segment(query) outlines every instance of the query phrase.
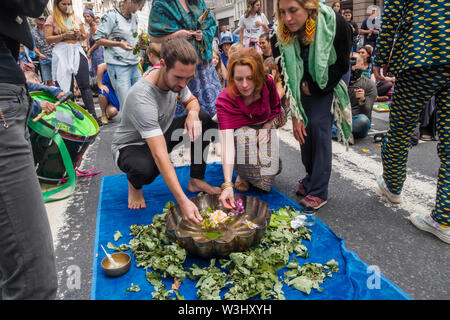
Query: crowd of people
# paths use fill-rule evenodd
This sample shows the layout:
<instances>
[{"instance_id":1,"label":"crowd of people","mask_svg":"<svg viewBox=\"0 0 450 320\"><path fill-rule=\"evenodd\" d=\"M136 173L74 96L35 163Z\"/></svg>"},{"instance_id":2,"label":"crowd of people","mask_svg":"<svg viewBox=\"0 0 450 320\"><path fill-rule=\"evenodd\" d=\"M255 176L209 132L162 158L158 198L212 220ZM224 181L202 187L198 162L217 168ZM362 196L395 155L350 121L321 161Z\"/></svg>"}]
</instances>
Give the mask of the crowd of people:
<instances>
[{"instance_id":1,"label":"crowd of people","mask_svg":"<svg viewBox=\"0 0 450 320\"><path fill-rule=\"evenodd\" d=\"M332 138L348 145L367 136L371 127L373 106L377 102L390 102L390 125L382 146L383 173L377 180L381 190L391 202L398 203L406 173L407 153L420 113L423 119L421 127L424 141L440 136L438 147L441 164L436 204L430 216L410 218L414 225L450 244L448 206L448 150L446 115L442 110L448 105L449 68L448 47L437 57L411 54L427 48L406 45L411 41L406 30L394 35L401 12L417 12L428 4L421 2L412 7L397 9L397 2L385 0L383 21L380 25L380 14L374 8L360 26L353 22L351 10L343 10L339 0L327 7L316 0L277 0L273 22L262 13L260 0L247 0L248 8L239 21L238 31L218 26L203 0L153 1L149 16L148 33L144 50L139 49L137 11L142 9L146 0L122 0L98 18L89 8L83 12L84 23L74 13L71 0L54 0L52 14L45 17L42 13L48 0L14 0L12 5L0 4L0 98L10 103L0 109L0 168L14 162L15 170L1 170L0 216L15 216L14 221L0 226L0 242L5 249L0 255L1 278L0 299L55 298L57 284L51 236L27 138L26 122L31 104L34 114L55 112L55 106L50 102L32 104L27 90L46 90L57 98L66 92L79 90L85 108L100 125L107 125L112 118L120 115L112 143L112 158L128 180L128 209L146 208L142 187L151 183L160 173L180 206L184 219L190 223L200 223L202 219L197 208L184 193L169 157L171 150L188 136L191 167L188 191L216 194L226 208L235 208L234 192L257 188L268 193L282 168L277 132L290 119L294 136L301 146L299 156L306 171L295 189L302 206L318 210L327 203L332 164ZM215 144L215 151L222 158L224 183L219 187L205 183L206 155L211 142ZM423 23L413 13L406 20L414 31ZM98 97L101 114L97 116L94 106L94 95ZM30 34L26 16L34 17ZM394 45L395 41L404 43L405 52ZM29 276L35 285L21 285ZM2 31L14 29L9 35Z\"/></svg>"}]
</instances>

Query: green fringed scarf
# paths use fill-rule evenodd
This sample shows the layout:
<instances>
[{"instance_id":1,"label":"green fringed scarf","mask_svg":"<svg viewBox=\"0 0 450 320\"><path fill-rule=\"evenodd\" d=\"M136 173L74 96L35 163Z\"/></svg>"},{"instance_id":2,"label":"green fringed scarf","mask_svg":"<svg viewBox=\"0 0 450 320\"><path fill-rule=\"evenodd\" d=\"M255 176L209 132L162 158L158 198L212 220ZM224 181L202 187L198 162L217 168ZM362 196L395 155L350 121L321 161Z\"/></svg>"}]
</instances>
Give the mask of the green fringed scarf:
<instances>
[{"instance_id":1,"label":"green fringed scarf","mask_svg":"<svg viewBox=\"0 0 450 320\"><path fill-rule=\"evenodd\" d=\"M337 58L333 43L335 35L336 25L336 17L332 8L321 4L317 19L314 40L310 45L308 60L308 68L313 80L322 89L327 85L328 79L328 67L335 63ZM291 115L304 122L306 128L308 121L301 102L301 93L300 84L304 74L303 62L299 41L294 41L283 45L278 39L278 44L281 55L280 60L282 68L282 73L284 78L286 95L290 102L291 111ZM334 96L331 113L333 113L338 129L338 140L344 142L348 147L348 140L352 131L352 117L350 101L346 84L341 80L334 89ZM276 34L277 26L273 26Z\"/></svg>"}]
</instances>

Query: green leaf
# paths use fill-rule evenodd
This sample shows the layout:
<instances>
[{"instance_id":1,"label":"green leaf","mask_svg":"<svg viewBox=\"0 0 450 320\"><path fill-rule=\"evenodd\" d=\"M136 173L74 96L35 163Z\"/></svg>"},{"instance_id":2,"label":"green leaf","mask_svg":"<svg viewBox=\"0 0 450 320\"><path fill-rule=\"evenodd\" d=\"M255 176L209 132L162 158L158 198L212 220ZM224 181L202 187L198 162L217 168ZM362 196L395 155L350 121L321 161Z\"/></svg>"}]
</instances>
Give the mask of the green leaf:
<instances>
[{"instance_id":1,"label":"green leaf","mask_svg":"<svg viewBox=\"0 0 450 320\"><path fill-rule=\"evenodd\" d=\"M218 232L204 232L203 234L208 238L212 240L219 238L220 238L224 235L222 233Z\"/></svg>"},{"instance_id":2,"label":"green leaf","mask_svg":"<svg viewBox=\"0 0 450 320\"><path fill-rule=\"evenodd\" d=\"M126 293L133 292L139 292L141 290L139 286L138 285L134 285L132 282L130 287L126 289Z\"/></svg>"},{"instance_id":3,"label":"green leaf","mask_svg":"<svg viewBox=\"0 0 450 320\"><path fill-rule=\"evenodd\" d=\"M129 245L125 244L121 244L117 247L113 244L110 242L108 242L107 247L109 249L117 251L126 251L130 248Z\"/></svg>"},{"instance_id":4,"label":"green leaf","mask_svg":"<svg viewBox=\"0 0 450 320\"><path fill-rule=\"evenodd\" d=\"M311 280L304 276L302 276L295 278L287 283L289 286L293 286L294 288L307 294L310 294L310 292L314 285L314 281Z\"/></svg>"},{"instance_id":5,"label":"green leaf","mask_svg":"<svg viewBox=\"0 0 450 320\"><path fill-rule=\"evenodd\" d=\"M120 231L116 231L114 235L114 241L116 241L121 238L123 237Z\"/></svg>"}]
</instances>

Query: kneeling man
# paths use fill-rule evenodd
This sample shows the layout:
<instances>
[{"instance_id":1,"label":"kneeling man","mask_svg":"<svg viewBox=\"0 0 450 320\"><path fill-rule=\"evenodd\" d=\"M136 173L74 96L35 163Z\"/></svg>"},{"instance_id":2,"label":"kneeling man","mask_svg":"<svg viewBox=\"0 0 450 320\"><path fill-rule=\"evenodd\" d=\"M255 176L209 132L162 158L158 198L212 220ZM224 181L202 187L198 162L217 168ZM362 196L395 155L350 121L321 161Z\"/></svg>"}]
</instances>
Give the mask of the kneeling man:
<instances>
[{"instance_id":1,"label":"kneeling man","mask_svg":"<svg viewBox=\"0 0 450 320\"><path fill-rule=\"evenodd\" d=\"M164 180L180 206L184 219L192 223L200 223L202 219L196 206L187 197L181 187L169 157L171 150L179 143L182 136L173 131L183 129L189 133L191 144L191 157L192 161L188 188L190 192L205 192L211 194L220 194L221 189L210 185L203 181L206 168L206 163L202 152L209 147L210 139L202 139L202 133L212 128L217 128L217 123L213 121L207 113L200 111L199 103L186 85L195 74L195 70L198 58L195 50L186 39L175 39L164 43L162 47L160 65L149 70L128 92L121 114L121 120L113 138L112 147L113 156L119 168L127 174L129 188L128 207L132 209L138 209L147 207L143 195L142 186L149 184L161 173ZM174 119L177 99L185 106L187 116ZM197 138L201 140L202 150L196 150L194 142ZM194 152L201 152L202 157L195 157Z\"/></svg>"}]
</instances>

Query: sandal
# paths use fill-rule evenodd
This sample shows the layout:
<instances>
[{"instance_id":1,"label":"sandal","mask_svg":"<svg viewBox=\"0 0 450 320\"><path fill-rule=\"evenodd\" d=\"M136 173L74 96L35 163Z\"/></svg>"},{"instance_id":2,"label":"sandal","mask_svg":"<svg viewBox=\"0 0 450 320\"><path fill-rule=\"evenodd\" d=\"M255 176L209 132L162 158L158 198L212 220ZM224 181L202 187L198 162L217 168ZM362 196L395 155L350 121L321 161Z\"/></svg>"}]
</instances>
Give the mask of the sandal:
<instances>
[{"instance_id":1,"label":"sandal","mask_svg":"<svg viewBox=\"0 0 450 320\"><path fill-rule=\"evenodd\" d=\"M248 182L238 176L237 177L235 183L235 188L236 190L244 192L249 190L250 186Z\"/></svg>"},{"instance_id":2,"label":"sandal","mask_svg":"<svg viewBox=\"0 0 450 320\"><path fill-rule=\"evenodd\" d=\"M423 134L422 134L420 138L420 140L425 141L430 141L432 140L432 136L431 135Z\"/></svg>"},{"instance_id":3,"label":"sandal","mask_svg":"<svg viewBox=\"0 0 450 320\"><path fill-rule=\"evenodd\" d=\"M109 123L108 118L106 114L102 114L100 118L101 121L103 125L107 125Z\"/></svg>"}]
</instances>

